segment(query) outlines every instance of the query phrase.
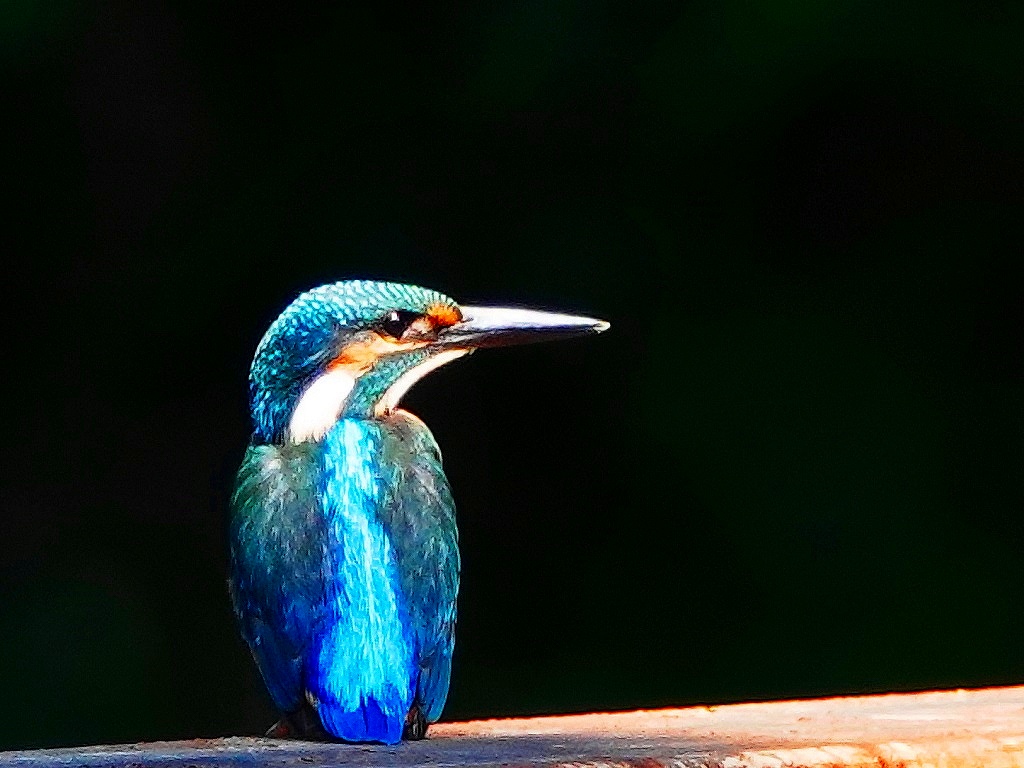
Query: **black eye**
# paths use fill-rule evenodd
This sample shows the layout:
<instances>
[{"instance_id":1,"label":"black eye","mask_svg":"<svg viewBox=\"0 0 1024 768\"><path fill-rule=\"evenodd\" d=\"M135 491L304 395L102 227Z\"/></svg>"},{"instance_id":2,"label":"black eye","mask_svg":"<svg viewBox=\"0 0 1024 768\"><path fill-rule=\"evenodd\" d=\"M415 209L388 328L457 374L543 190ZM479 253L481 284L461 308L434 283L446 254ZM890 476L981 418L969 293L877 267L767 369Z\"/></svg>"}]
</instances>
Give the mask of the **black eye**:
<instances>
[{"instance_id":1,"label":"black eye","mask_svg":"<svg viewBox=\"0 0 1024 768\"><path fill-rule=\"evenodd\" d=\"M386 314L378 323L379 328L386 334L396 339L400 338L414 321L421 316L417 313L404 310L393 310Z\"/></svg>"}]
</instances>

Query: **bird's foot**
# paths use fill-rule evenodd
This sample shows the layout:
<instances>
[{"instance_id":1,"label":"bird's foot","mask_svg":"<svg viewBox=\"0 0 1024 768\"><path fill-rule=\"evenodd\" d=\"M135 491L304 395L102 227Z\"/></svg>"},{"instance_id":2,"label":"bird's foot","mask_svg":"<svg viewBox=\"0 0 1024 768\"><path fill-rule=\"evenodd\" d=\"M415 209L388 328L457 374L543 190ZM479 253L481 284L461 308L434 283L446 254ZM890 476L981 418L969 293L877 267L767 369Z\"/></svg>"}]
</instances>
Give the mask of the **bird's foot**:
<instances>
[{"instance_id":1,"label":"bird's foot","mask_svg":"<svg viewBox=\"0 0 1024 768\"><path fill-rule=\"evenodd\" d=\"M265 736L269 738L288 739L298 739L316 741L328 741L332 739L324 728L315 709L305 703L300 709L285 715L266 732Z\"/></svg>"},{"instance_id":2,"label":"bird's foot","mask_svg":"<svg viewBox=\"0 0 1024 768\"><path fill-rule=\"evenodd\" d=\"M281 739L294 738L293 729L286 717L283 717L268 729L264 735L267 738Z\"/></svg>"},{"instance_id":3,"label":"bird's foot","mask_svg":"<svg viewBox=\"0 0 1024 768\"><path fill-rule=\"evenodd\" d=\"M420 740L425 738L428 725L425 717L417 703L413 703L408 712L403 730L403 738L406 740Z\"/></svg>"}]
</instances>

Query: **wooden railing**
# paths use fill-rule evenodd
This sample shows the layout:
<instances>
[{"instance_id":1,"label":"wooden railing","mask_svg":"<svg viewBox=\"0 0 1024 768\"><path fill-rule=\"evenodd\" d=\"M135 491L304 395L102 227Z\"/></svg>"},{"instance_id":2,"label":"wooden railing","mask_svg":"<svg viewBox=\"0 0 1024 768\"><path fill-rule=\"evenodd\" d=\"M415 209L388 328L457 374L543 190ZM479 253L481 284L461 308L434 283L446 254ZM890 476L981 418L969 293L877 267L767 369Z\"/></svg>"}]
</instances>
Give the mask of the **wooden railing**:
<instances>
[{"instance_id":1,"label":"wooden railing","mask_svg":"<svg viewBox=\"0 0 1024 768\"><path fill-rule=\"evenodd\" d=\"M926 766L952 768L961 766L1024 767L1024 687L755 703L674 709L435 724L428 740L396 746L325 744L238 737L204 740L0 753L0 765L46 768L57 766L101 766L166 767L246 765L284 768L322 766L449 768L496 766L582 768L685 768L692 766L731 768L861 766L876 768Z\"/></svg>"}]
</instances>

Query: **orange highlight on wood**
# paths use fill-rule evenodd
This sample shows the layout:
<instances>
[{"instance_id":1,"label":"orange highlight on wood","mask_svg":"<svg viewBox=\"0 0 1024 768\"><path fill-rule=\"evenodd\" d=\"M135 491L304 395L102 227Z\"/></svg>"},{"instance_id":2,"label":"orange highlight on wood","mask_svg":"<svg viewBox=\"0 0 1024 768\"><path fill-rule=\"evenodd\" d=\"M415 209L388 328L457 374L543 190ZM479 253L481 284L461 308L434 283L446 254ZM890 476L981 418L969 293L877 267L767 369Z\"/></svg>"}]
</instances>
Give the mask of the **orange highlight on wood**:
<instances>
[{"instance_id":1,"label":"orange highlight on wood","mask_svg":"<svg viewBox=\"0 0 1024 768\"><path fill-rule=\"evenodd\" d=\"M263 765L343 765L353 768L374 768L385 765L395 768L479 768L483 766L530 766L534 768L857 768L1024 768L1024 686L1012 688L770 702L676 709L434 724L425 741L404 743L398 746L304 742L250 737L0 753L0 765L18 765L24 768L60 768L80 764L160 768L168 763L231 767L241 761Z\"/></svg>"}]
</instances>

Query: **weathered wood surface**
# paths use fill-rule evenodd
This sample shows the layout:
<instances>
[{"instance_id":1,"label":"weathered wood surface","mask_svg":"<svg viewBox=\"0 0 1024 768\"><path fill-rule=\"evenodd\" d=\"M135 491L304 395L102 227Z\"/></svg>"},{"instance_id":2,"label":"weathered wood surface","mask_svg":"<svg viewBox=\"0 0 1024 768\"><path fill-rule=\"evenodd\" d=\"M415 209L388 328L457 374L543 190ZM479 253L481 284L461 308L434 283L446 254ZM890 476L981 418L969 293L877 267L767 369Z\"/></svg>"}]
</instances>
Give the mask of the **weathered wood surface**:
<instances>
[{"instance_id":1,"label":"weathered wood surface","mask_svg":"<svg viewBox=\"0 0 1024 768\"><path fill-rule=\"evenodd\" d=\"M123 766L170 767L239 765L284 768L316 766L443 768L496 766L582 768L684 768L696 766L731 768L801 766L869 766L873 768L925 766L1024 766L1024 687L758 703L679 709L451 723L433 726L429 740L396 747L306 743L242 737L175 742L0 753L0 765L45 768L57 766Z\"/></svg>"}]
</instances>

